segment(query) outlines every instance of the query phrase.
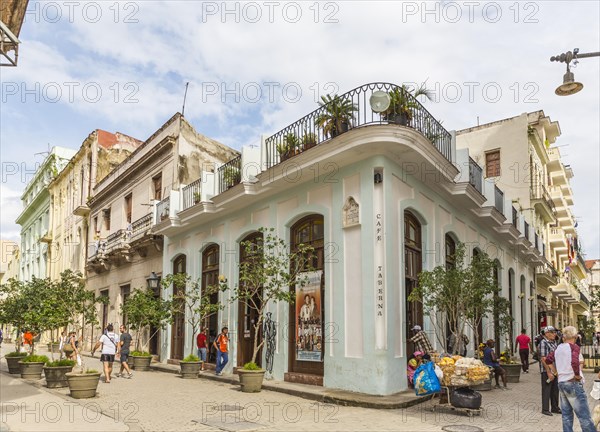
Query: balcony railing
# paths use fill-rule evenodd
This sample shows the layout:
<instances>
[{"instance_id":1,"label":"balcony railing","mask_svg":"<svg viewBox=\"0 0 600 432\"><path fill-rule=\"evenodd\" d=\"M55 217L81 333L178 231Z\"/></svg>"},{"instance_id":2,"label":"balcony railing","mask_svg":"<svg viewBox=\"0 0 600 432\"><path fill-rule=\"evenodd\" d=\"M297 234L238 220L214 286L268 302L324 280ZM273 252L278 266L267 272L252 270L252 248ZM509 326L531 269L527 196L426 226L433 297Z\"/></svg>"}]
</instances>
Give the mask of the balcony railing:
<instances>
[{"instance_id":1,"label":"balcony railing","mask_svg":"<svg viewBox=\"0 0 600 432\"><path fill-rule=\"evenodd\" d=\"M406 88L388 83L372 83L364 85L334 98L332 102L327 103L299 120L266 139L266 151L267 155L266 168L270 168L286 159L348 131L348 130L369 125L398 124L415 129L425 136L432 144L448 161L452 162L451 147L451 135L421 104ZM371 109L370 99L375 91L383 91L389 94L392 101L392 107L400 105L398 101L403 100L404 111L396 108L395 112L378 114ZM349 118L334 118L340 102L353 106L354 110Z\"/></svg>"},{"instance_id":2,"label":"balcony railing","mask_svg":"<svg viewBox=\"0 0 600 432\"><path fill-rule=\"evenodd\" d=\"M516 208L514 207L512 207L512 224L514 228L518 229L518 213Z\"/></svg>"},{"instance_id":3,"label":"balcony railing","mask_svg":"<svg viewBox=\"0 0 600 432\"><path fill-rule=\"evenodd\" d=\"M156 207L156 219L157 223L169 217L170 207L170 197L167 197L158 203Z\"/></svg>"},{"instance_id":4,"label":"balcony railing","mask_svg":"<svg viewBox=\"0 0 600 432\"><path fill-rule=\"evenodd\" d=\"M132 228L131 241L137 240L141 237L151 228L152 224L152 214L149 214L137 220L132 223Z\"/></svg>"},{"instance_id":5,"label":"balcony railing","mask_svg":"<svg viewBox=\"0 0 600 432\"><path fill-rule=\"evenodd\" d=\"M120 247L122 243L126 238L126 230L120 229L106 238L106 245L105 249L107 254Z\"/></svg>"},{"instance_id":6,"label":"balcony railing","mask_svg":"<svg viewBox=\"0 0 600 432\"><path fill-rule=\"evenodd\" d=\"M524 235L527 240L529 240L529 225L525 220L524 222Z\"/></svg>"},{"instance_id":7,"label":"balcony railing","mask_svg":"<svg viewBox=\"0 0 600 432\"><path fill-rule=\"evenodd\" d=\"M482 183L483 175L483 171L481 167L469 156L469 182L479 193L483 194Z\"/></svg>"},{"instance_id":8,"label":"balcony railing","mask_svg":"<svg viewBox=\"0 0 600 432\"><path fill-rule=\"evenodd\" d=\"M499 212L503 214L504 212L504 193L496 186L494 186L495 207Z\"/></svg>"},{"instance_id":9,"label":"balcony railing","mask_svg":"<svg viewBox=\"0 0 600 432\"><path fill-rule=\"evenodd\" d=\"M201 186L202 182L200 178L188 185L182 189L183 201L183 210L187 209L191 207L200 202L201 196Z\"/></svg>"},{"instance_id":10,"label":"balcony railing","mask_svg":"<svg viewBox=\"0 0 600 432\"><path fill-rule=\"evenodd\" d=\"M549 192L545 186L542 183L532 184L531 193L531 199L536 200L541 200L555 213L556 209Z\"/></svg>"},{"instance_id":11,"label":"balcony railing","mask_svg":"<svg viewBox=\"0 0 600 432\"><path fill-rule=\"evenodd\" d=\"M219 179L219 193L222 193L228 189L240 183L241 181L241 155L229 161L220 167L217 174Z\"/></svg>"}]
</instances>

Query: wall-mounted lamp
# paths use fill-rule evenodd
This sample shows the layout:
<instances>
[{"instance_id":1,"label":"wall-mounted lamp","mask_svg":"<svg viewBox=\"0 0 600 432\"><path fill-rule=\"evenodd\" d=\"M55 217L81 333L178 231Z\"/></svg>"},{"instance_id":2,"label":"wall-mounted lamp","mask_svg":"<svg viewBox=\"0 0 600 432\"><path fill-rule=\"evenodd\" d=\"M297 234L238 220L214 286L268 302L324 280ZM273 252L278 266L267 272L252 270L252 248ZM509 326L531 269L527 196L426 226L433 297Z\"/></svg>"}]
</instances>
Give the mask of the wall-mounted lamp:
<instances>
[{"instance_id":1,"label":"wall-mounted lamp","mask_svg":"<svg viewBox=\"0 0 600 432\"><path fill-rule=\"evenodd\" d=\"M150 276L146 278L147 282L148 288L153 289L157 289L159 286L160 277L154 272L152 272Z\"/></svg>"},{"instance_id":2,"label":"wall-mounted lamp","mask_svg":"<svg viewBox=\"0 0 600 432\"><path fill-rule=\"evenodd\" d=\"M521 299L525 297L525 294L523 293L519 293L518 295L518 299L519 298Z\"/></svg>"},{"instance_id":3,"label":"wall-mounted lamp","mask_svg":"<svg viewBox=\"0 0 600 432\"><path fill-rule=\"evenodd\" d=\"M382 183L383 180L382 175L380 172L376 172L374 175L374 182L375 184L379 184Z\"/></svg>"},{"instance_id":4,"label":"wall-mounted lamp","mask_svg":"<svg viewBox=\"0 0 600 432\"><path fill-rule=\"evenodd\" d=\"M223 283L227 283L227 279L225 275L219 275L218 278L219 282Z\"/></svg>"}]
</instances>

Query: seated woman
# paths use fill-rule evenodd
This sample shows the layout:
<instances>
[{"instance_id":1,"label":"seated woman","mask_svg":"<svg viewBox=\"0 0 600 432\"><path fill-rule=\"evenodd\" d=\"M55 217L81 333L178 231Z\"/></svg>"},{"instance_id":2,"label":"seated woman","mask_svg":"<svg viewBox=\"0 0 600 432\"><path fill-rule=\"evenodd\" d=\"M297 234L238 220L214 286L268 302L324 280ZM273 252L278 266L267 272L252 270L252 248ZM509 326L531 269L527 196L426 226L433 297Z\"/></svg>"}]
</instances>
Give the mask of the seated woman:
<instances>
[{"instance_id":1,"label":"seated woman","mask_svg":"<svg viewBox=\"0 0 600 432\"><path fill-rule=\"evenodd\" d=\"M423 360L423 352L419 351L415 351L411 356L407 364L407 376L410 388L414 388L413 378L414 380L414 374L417 368L419 367Z\"/></svg>"},{"instance_id":2,"label":"seated woman","mask_svg":"<svg viewBox=\"0 0 600 432\"><path fill-rule=\"evenodd\" d=\"M486 347L484 350L483 359L483 363L487 366L493 368L494 372L495 380L496 384L495 388L500 389L507 390L506 372L500 365L497 359L494 349L495 341L491 339L486 342ZM501 376L504 387L500 387L499 382L499 378Z\"/></svg>"}]
</instances>

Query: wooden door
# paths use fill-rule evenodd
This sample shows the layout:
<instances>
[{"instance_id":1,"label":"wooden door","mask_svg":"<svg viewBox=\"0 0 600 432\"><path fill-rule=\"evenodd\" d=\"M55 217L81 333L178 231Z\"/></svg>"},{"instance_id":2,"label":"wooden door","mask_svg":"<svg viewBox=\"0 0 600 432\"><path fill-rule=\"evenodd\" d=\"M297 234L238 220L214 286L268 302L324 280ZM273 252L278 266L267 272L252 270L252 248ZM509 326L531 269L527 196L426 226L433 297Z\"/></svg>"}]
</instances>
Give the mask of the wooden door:
<instances>
[{"instance_id":1,"label":"wooden door","mask_svg":"<svg viewBox=\"0 0 600 432\"><path fill-rule=\"evenodd\" d=\"M412 213L407 211L404 215L404 225L405 285L406 297L407 299L418 284L418 276L422 269L421 229L421 224ZM406 324L407 356L415 351L415 345L409 340L414 334L412 328L416 325L423 327L423 307L421 302L413 302L406 300Z\"/></svg>"},{"instance_id":2,"label":"wooden door","mask_svg":"<svg viewBox=\"0 0 600 432\"><path fill-rule=\"evenodd\" d=\"M182 360L184 357L185 329L185 313L180 312L174 314L171 335L171 359ZM174 262L173 274L186 273L186 259L185 255L180 255ZM173 290L174 298L178 293L185 292L185 285L175 285L174 283ZM183 308L177 308L180 310Z\"/></svg>"}]
</instances>

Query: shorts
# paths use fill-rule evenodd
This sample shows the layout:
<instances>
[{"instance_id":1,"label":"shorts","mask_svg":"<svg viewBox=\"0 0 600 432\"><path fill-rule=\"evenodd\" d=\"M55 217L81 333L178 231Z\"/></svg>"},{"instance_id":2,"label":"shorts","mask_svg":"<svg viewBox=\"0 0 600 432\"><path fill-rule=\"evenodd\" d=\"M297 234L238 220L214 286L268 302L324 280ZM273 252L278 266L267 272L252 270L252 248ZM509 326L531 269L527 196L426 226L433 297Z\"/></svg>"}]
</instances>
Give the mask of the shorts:
<instances>
[{"instance_id":1,"label":"shorts","mask_svg":"<svg viewBox=\"0 0 600 432\"><path fill-rule=\"evenodd\" d=\"M206 362L207 350L206 348L198 348L198 356L201 362Z\"/></svg>"},{"instance_id":2,"label":"shorts","mask_svg":"<svg viewBox=\"0 0 600 432\"><path fill-rule=\"evenodd\" d=\"M100 359L101 362L114 362L115 358L115 355L113 354L101 354Z\"/></svg>"},{"instance_id":3,"label":"shorts","mask_svg":"<svg viewBox=\"0 0 600 432\"><path fill-rule=\"evenodd\" d=\"M126 363L130 354L128 353L130 352L121 352L120 355L120 362L122 363Z\"/></svg>"}]
</instances>

